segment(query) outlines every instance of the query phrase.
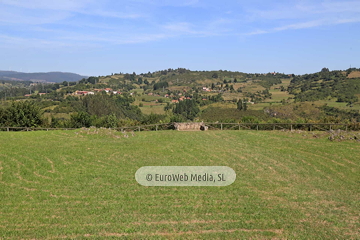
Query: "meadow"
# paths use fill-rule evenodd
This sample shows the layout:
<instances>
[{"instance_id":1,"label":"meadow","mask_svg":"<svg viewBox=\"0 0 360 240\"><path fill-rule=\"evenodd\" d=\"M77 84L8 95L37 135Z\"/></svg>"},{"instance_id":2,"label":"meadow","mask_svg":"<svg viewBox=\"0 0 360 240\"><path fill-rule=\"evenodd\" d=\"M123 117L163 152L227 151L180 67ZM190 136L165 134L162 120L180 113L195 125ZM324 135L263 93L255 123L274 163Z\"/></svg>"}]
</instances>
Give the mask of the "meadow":
<instances>
[{"instance_id":1,"label":"meadow","mask_svg":"<svg viewBox=\"0 0 360 240\"><path fill-rule=\"evenodd\" d=\"M138 239L351 239L359 239L360 191L360 144L354 141L332 142L324 137L315 138L307 132L255 131L215 131L193 132L166 131L125 133L99 130L97 134L80 130L68 131L55 131L15 132L0 132L0 239L50 239L69 238L88 239L111 238ZM136 182L134 174L141 166L228 166L235 170L237 177L232 185L224 187L143 187Z\"/></svg>"}]
</instances>

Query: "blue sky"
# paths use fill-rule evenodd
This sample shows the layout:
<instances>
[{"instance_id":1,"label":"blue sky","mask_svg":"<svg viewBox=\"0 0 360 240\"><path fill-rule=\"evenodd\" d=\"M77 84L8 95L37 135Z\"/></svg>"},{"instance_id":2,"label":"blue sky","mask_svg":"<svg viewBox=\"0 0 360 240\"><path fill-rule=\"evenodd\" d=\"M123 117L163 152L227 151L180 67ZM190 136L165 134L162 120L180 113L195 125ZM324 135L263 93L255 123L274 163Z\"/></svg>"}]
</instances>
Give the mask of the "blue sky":
<instances>
[{"instance_id":1,"label":"blue sky","mask_svg":"<svg viewBox=\"0 0 360 240\"><path fill-rule=\"evenodd\" d=\"M320 71L324 66L332 70L347 69L351 66L360 68L360 1L322 0L279 0L275 1L257 0L248 1L236 0L215 1L211 0L100 0L0 0L0 70L9 70L31 72L63 71L95 76L123 72L134 72L139 73L179 67L195 70L226 70L263 73L273 71L300 74Z\"/></svg>"}]
</instances>

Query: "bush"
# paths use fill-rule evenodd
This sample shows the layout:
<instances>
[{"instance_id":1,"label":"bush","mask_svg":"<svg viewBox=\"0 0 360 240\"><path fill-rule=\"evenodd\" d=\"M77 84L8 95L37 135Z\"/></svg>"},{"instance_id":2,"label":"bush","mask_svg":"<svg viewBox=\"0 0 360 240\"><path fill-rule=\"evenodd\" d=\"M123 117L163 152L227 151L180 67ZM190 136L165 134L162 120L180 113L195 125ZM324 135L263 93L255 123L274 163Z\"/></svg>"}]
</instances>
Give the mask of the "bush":
<instances>
[{"instance_id":1,"label":"bush","mask_svg":"<svg viewBox=\"0 0 360 240\"><path fill-rule=\"evenodd\" d=\"M0 120L0 124L4 126L15 127L37 127L41 126L44 122L42 116L43 112L41 111L40 107L35 104L34 102L30 101L17 101L19 102L14 102L7 108L2 111Z\"/></svg>"},{"instance_id":2,"label":"bush","mask_svg":"<svg viewBox=\"0 0 360 240\"><path fill-rule=\"evenodd\" d=\"M79 112L71 116L70 123L70 127L73 128L90 127L92 123L91 118L91 117L88 113L84 112Z\"/></svg>"}]
</instances>

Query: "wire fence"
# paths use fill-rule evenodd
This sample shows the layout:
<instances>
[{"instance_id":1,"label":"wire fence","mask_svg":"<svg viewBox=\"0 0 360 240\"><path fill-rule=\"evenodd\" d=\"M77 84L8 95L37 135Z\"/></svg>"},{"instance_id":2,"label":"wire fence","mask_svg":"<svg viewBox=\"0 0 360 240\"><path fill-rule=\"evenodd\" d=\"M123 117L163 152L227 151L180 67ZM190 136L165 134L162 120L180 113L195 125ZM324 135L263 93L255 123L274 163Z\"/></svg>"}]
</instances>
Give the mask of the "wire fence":
<instances>
[{"instance_id":1,"label":"wire fence","mask_svg":"<svg viewBox=\"0 0 360 240\"><path fill-rule=\"evenodd\" d=\"M212 122L214 123L205 122L202 126L206 126L208 130L264 130L285 130L294 130L317 131L329 131L333 130L356 131L360 131L360 123L352 123L348 124L336 123L226 123ZM162 124L156 124L133 126L120 127L111 129L119 131L149 131L172 130L176 130L175 123L166 123ZM40 131L63 130L75 130L79 128L51 128L15 127L0 127L0 131Z\"/></svg>"}]
</instances>

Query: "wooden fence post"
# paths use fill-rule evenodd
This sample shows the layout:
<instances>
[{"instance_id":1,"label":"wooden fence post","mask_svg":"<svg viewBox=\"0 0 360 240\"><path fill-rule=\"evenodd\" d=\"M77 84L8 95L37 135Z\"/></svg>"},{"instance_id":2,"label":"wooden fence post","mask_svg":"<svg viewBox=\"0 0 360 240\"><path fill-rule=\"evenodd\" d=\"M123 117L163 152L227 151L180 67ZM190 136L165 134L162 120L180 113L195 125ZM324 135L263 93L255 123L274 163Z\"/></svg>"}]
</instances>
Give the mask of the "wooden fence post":
<instances>
[{"instance_id":1,"label":"wooden fence post","mask_svg":"<svg viewBox=\"0 0 360 240\"><path fill-rule=\"evenodd\" d=\"M221 122L221 130L223 130L223 124Z\"/></svg>"}]
</instances>

